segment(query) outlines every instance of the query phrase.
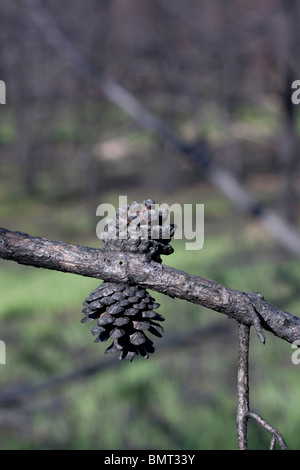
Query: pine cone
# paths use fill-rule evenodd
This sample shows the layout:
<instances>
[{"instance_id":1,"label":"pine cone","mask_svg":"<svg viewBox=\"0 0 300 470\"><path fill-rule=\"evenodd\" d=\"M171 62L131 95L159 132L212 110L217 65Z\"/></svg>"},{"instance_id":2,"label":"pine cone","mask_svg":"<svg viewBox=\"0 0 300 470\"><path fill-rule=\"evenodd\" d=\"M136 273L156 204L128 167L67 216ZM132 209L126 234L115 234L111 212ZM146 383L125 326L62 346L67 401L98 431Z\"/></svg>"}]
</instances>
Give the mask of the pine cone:
<instances>
[{"instance_id":1,"label":"pine cone","mask_svg":"<svg viewBox=\"0 0 300 470\"><path fill-rule=\"evenodd\" d=\"M84 303L85 307L83 310L85 316L82 320L83 323L95 319L99 320L92 330L92 334L97 336L96 342L101 342L113 339L112 344L106 349L105 353L110 353L121 352L120 359L126 358L131 361L137 353L145 358L149 358L148 353L154 352L153 342L144 334L146 330L158 337L162 337L163 329L156 321L164 321L164 317L153 311L159 306L145 289L138 286L130 286L109 282L103 282L100 286L91 293Z\"/></svg>"},{"instance_id":2,"label":"pine cone","mask_svg":"<svg viewBox=\"0 0 300 470\"><path fill-rule=\"evenodd\" d=\"M140 204L134 201L126 207L119 208L114 219L108 219L105 230L101 235L103 243L103 248L108 251L126 251L132 253L144 254L158 262L162 262L160 255L167 255L172 254L174 250L169 243L175 232L175 225L162 225L169 215L166 209L154 209L155 203L153 200L149 199Z\"/></svg>"},{"instance_id":3,"label":"pine cone","mask_svg":"<svg viewBox=\"0 0 300 470\"><path fill-rule=\"evenodd\" d=\"M146 336L145 330L158 337L162 337L163 329L157 322L165 321L163 316L154 311L160 306L150 294L143 288L139 286L128 286L123 283L104 282L91 293L84 303L82 323L98 319L97 323L92 330L92 334L97 336L95 342L102 342L112 339L111 345L106 349L105 353L120 353L119 359L125 359L132 361L135 355L141 355L146 360L155 349L151 340ZM146 255L150 259L161 262L160 254L171 254L173 250L169 243L174 233L174 225L161 225L168 216L168 211L152 209L154 201L148 199L141 204L134 202L124 208L119 208L114 219L109 219L101 236L103 243L103 250L108 251L120 251Z\"/></svg>"}]
</instances>

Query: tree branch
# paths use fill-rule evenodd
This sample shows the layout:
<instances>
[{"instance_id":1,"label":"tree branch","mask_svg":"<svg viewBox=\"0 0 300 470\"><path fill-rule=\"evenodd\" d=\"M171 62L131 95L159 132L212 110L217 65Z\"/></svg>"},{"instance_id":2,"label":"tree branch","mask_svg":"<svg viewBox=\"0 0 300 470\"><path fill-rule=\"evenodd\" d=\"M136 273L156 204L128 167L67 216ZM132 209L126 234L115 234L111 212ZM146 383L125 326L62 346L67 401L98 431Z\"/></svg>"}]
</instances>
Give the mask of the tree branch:
<instances>
[{"instance_id":1,"label":"tree branch","mask_svg":"<svg viewBox=\"0 0 300 470\"><path fill-rule=\"evenodd\" d=\"M238 365L237 388L238 407L237 410L237 430L238 446L240 450L248 450L247 441L247 426L249 407L249 349L250 327L247 325L239 324L239 348Z\"/></svg>"},{"instance_id":2,"label":"tree branch","mask_svg":"<svg viewBox=\"0 0 300 470\"><path fill-rule=\"evenodd\" d=\"M300 339L300 318L278 308L264 300L261 293L247 293L226 287L215 281L205 279L147 259L141 255L135 256L128 253L111 252L107 253L102 250L79 245L68 244L60 241L53 241L19 232L13 232L0 227L0 258L35 267L60 271L110 281L139 285L175 298L183 299L221 313L245 325L254 326L259 334L257 327L257 318L259 318L261 327L282 339L291 343Z\"/></svg>"},{"instance_id":3,"label":"tree branch","mask_svg":"<svg viewBox=\"0 0 300 470\"><path fill-rule=\"evenodd\" d=\"M249 349L250 329L249 325L239 324L239 346L238 367L237 394L238 398L237 419L237 433L239 450L248 450L247 437L247 427L248 419L251 418L255 420L260 426L271 434L270 450L273 450L277 441L282 450L287 450L287 446L283 437L279 431L268 423L258 414L250 410L249 399Z\"/></svg>"}]
</instances>

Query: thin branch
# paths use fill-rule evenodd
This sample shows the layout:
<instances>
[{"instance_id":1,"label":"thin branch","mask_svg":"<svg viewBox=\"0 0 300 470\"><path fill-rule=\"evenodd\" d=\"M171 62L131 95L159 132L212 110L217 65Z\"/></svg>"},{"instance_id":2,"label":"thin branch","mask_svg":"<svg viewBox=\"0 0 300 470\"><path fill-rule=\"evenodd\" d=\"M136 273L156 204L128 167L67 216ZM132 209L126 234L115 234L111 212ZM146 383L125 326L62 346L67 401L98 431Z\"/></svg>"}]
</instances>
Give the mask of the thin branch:
<instances>
[{"instance_id":1,"label":"thin branch","mask_svg":"<svg viewBox=\"0 0 300 470\"><path fill-rule=\"evenodd\" d=\"M283 437L279 431L264 420L261 416L254 412L250 411L248 413L248 417L254 419L261 426L270 433L272 437L271 439L270 450L274 449L276 441L277 441L282 450L287 450L287 446Z\"/></svg>"},{"instance_id":2,"label":"thin branch","mask_svg":"<svg viewBox=\"0 0 300 470\"><path fill-rule=\"evenodd\" d=\"M237 428L238 446L240 450L248 450L247 439L247 426L249 406L249 366L248 362L249 352L249 336L250 328L248 325L238 324L239 332L239 345L238 368L237 391L238 404L237 413Z\"/></svg>"},{"instance_id":3,"label":"thin branch","mask_svg":"<svg viewBox=\"0 0 300 470\"><path fill-rule=\"evenodd\" d=\"M247 293L226 287L215 281L192 275L168 266L148 260L141 255L137 256L128 253L112 252L107 253L101 250L80 245L73 245L58 241L50 241L46 239L0 228L0 258L13 261L25 265L71 273L104 280L139 285L175 298L183 299L226 315L240 323L257 327L255 317L259 318L261 327L290 343L300 340L300 318L278 308L264 300L261 293ZM263 332L256 328L259 338Z\"/></svg>"},{"instance_id":4,"label":"thin branch","mask_svg":"<svg viewBox=\"0 0 300 470\"><path fill-rule=\"evenodd\" d=\"M239 450L248 450L247 437L247 425L249 418L253 419L267 431L271 434L270 450L274 449L277 440L282 450L287 450L287 446L283 437L279 431L268 423L258 414L250 410L249 399L249 349L250 329L249 325L239 324L239 346L238 369L237 394L238 399L237 418L237 433Z\"/></svg>"},{"instance_id":5,"label":"thin branch","mask_svg":"<svg viewBox=\"0 0 300 470\"><path fill-rule=\"evenodd\" d=\"M164 140L168 142L178 151L186 155L213 184L226 195L229 200L240 210L260 219L272 236L280 243L282 247L295 256L300 257L300 236L293 226L284 221L277 213L263 208L242 185L232 173L214 164L211 160L210 150L207 146L191 145L179 138L173 130L154 114L150 111L122 86L116 82L108 75L103 72L95 71L58 26L54 18L39 0L25 0L30 16L35 25L41 32L45 40L56 52L61 58L75 70L79 76L89 80L110 101L121 109L141 126L157 135Z\"/></svg>"}]
</instances>

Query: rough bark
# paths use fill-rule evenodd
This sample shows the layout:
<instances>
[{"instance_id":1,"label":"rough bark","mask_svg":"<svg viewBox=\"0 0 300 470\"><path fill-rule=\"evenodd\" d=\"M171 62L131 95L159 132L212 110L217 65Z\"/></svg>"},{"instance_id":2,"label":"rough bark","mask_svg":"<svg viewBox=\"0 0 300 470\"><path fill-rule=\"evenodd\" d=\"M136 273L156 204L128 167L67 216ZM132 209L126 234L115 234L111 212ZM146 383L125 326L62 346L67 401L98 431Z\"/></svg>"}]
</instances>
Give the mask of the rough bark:
<instances>
[{"instance_id":1,"label":"rough bark","mask_svg":"<svg viewBox=\"0 0 300 470\"><path fill-rule=\"evenodd\" d=\"M247 293L226 287L215 281L192 275L171 267L151 261L141 255L135 256L125 253L107 253L102 250L79 245L68 244L60 241L53 241L19 232L13 232L0 227L0 258L35 267L48 269L116 282L124 282L130 284L137 284L172 297L186 300L224 314L240 323L255 326L255 317L260 319L261 326L280 338L292 343L300 339L300 318L280 309L266 301L260 293Z\"/></svg>"}]
</instances>

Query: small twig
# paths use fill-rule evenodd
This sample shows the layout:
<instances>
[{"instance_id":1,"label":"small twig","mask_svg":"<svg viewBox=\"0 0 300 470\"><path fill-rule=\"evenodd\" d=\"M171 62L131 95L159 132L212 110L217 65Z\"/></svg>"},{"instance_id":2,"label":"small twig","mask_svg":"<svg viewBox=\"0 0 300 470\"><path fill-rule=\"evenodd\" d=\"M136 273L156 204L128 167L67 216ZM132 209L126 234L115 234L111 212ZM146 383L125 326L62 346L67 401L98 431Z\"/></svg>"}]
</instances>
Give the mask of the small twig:
<instances>
[{"instance_id":1,"label":"small twig","mask_svg":"<svg viewBox=\"0 0 300 470\"><path fill-rule=\"evenodd\" d=\"M261 323L260 317L258 312L253 305L252 303L249 307L250 313L251 313L252 323L254 327L259 340L264 345L266 340ZM263 300L264 300L264 296L259 292L255 292L257 293L251 293L246 295L249 297L259 298Z\"/></svg>"},{"instance_id":2,"label":"small twig","mask_svg":"<svg viewBox=\"0 0 300 470\"><path fill-rule=\"evenodd\" d=\"M238 398L237 419L237 426L238 448L241 450L248 450L247 435L247 427L248 419L251 418L257 422L267 431L271 434L270 450L274 450L277 441L282 450L287 450L287 446L283 437L279 431L268 423L258 414L250 410L249 401L249 350L250 326L239 323L239 346L238 369L238 377L237 394Z\"/></svg>"},{"instance_id":3,"label":"small twig","mask_svg":"<svg viewBox=\"0 0 300 470\"><path fill-rule=\"evenodd\" d=\"M274 450L276 442L276 439L273 433L270 444L270 449L268 450Z\"/></svg>"},{"instance_id":4,"label":"small twig","mask_svg":"<svg viewBox=\"0 0 300 470\"><path fill-rule=\"evenodd\" d=\"M264 420L261 416L254 412L250 411L248 413L248 417L253 419L257 422L266 430L270 433L272 437L270 446L270 450L273 450L275 446L276 440L282 450L287 450L287 446L283 437L279 431Z\"/></svg>"}]
</instances>

